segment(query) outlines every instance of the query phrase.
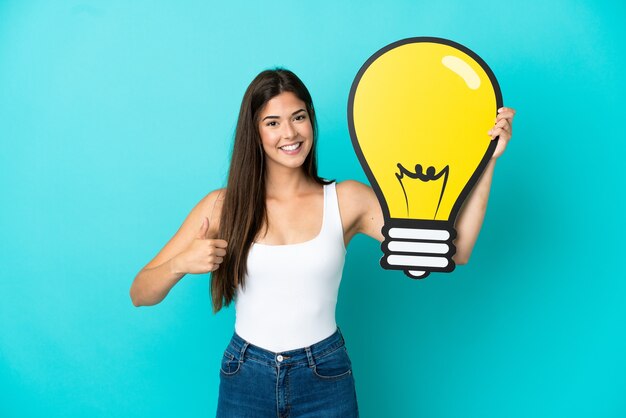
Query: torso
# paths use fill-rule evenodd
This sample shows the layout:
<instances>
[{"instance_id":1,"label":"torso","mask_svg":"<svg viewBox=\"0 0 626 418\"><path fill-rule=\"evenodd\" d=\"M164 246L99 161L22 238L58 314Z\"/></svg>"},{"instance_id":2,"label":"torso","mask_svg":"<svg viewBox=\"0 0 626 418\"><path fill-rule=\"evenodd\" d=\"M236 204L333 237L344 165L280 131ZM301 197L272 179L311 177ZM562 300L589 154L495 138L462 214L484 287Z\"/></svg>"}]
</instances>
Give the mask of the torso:
<instances>
[{"instance_id":1,"label":"torso","mask_svg":"<svg viewBox=\"0 0 626 418\"><path fill-rule=\"evenodd\" d=\"M316 237L320 231L321 227L324 201L323 186L317 185L296 196L285 199L267 197L266 204L269 226L266 233L267 224L258 234L255 242L271 245L287 245L306 242ZM337 194L344 237L344 243L346 247L356 232L356 224L358 220L359 208L354 205L355 200L350 188L345 186L345 182L337 184ZM211 229L218 229L222 206L226 189L222 189L213 193L219 194L219 198L207 202L206 215L210 220Z\"/></svg>"}]
</instances>

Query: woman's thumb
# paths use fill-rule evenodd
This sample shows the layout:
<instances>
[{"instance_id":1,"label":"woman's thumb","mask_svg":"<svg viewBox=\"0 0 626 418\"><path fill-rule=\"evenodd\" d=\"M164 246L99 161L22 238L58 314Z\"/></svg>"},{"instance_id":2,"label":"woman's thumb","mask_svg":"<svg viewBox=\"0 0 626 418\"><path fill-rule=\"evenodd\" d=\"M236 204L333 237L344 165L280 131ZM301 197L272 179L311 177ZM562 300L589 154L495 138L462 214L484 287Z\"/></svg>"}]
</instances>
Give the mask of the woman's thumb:
<instances>
[{"instance_id":1,"label":"woman's thumb","mask_svg":"<svg viewBox=\"0 0 626 418\"><path fill-rule=\"evenodd\" d=\"M206 238L206 234L208 230L209 226L209 222L207 218L203 217L201 226L199 231L196 236L197 239L204 239Z\"/></svg>"}]
</instances>

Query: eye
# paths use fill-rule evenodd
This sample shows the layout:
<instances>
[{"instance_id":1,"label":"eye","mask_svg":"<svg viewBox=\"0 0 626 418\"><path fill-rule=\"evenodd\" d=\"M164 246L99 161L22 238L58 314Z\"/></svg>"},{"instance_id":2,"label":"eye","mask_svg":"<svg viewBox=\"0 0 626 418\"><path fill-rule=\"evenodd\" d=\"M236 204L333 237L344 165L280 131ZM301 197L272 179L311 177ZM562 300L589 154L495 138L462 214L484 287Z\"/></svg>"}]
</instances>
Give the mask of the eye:
<instances>
[{"instance_id":1,"label":"eye","mask_svg":"<svg viewBox=\"0 0 626 418\"><path fill-rule=\"evenodd\" d=\"M277 122L275 121L268 121L266 124L266 126L272 127L277 126Z\"/></svg>"},{"instance_id":2,"label":"eye","mask_svg":"<svg viewBox=\"0 0 626 418\"><path fill-rule=\"evenodd\" d=\"M297 121L305 120L306 118L306 114L302 113L298 115L295 118L296 122Z\"/></svg>"}]
</instances>

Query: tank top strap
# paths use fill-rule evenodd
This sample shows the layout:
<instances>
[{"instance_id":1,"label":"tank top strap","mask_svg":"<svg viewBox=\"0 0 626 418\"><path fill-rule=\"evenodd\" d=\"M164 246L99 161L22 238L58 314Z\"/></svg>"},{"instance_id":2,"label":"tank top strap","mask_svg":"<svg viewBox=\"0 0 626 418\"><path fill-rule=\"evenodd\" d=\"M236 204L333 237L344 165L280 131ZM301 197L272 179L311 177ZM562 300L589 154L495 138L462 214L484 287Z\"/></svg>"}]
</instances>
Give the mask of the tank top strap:
<instances>
[{"instance_id":1,"label":"tank top strap","mask_svg":"<svg viewBox=\"0 0 626 418\"><path fill-rule=\"evenodd\" d=\"M340 239L343 244L343 228L340 214L337 194L336 189L336 182L333 182L324 186L324 219L323 224L324 232L335 239Z\"/></svg>"}]
</instances>

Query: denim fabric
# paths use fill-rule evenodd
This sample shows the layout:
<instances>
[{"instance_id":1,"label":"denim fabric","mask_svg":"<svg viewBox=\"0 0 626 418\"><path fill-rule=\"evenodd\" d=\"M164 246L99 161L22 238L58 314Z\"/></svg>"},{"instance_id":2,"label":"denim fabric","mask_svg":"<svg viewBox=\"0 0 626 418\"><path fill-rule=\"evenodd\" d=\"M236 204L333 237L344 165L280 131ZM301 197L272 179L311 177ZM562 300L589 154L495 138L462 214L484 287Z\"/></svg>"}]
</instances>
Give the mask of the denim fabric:
<instances>
[{"instance_id":1,"label":"denim fabric","mask_svg":"<svg viewBox=\"0 0 626 418\"><path fill-rule=\"evenodd\" d=\"M219 395L217 413L217 418L250 417L258 418L271 417L322 417L326 418L339 417L358 417L357 401L351 363L340 330L338 329L333 335L309 347L277 353L272 352L250 344L235 333L225 351L221 362Z\"/></svg>"}]
</instances>

